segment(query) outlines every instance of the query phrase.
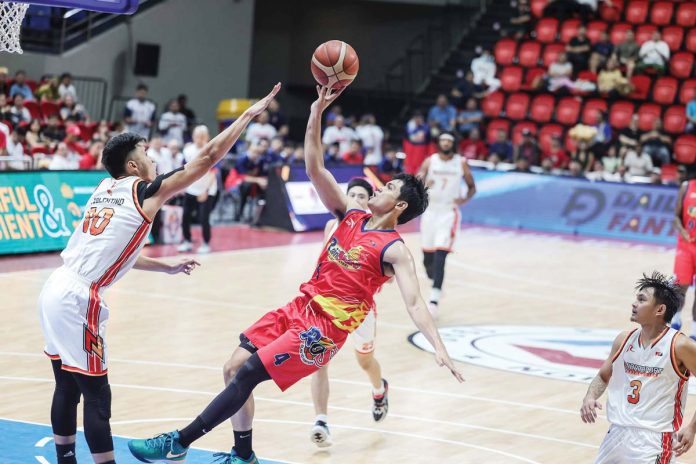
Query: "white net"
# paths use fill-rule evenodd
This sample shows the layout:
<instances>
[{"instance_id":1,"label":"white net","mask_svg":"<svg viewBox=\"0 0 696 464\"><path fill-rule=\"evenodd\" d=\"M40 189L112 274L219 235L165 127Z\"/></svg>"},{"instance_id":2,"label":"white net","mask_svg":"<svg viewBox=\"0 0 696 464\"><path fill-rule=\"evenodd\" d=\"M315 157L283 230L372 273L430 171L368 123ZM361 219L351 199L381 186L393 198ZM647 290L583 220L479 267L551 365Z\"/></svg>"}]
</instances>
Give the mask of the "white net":
<instances>
[{"instance_id":1,"label":"white net","mask_svg":"<svg viewBox=\"0 0 696 464\"><path fill-rule=\"evenodd\" d=\"M20 3L0 1L0 51L15 53L22 53L20 42L20 35L21 25L27 10L29 4L25 3Z\"/></svg>"}]
</instances>

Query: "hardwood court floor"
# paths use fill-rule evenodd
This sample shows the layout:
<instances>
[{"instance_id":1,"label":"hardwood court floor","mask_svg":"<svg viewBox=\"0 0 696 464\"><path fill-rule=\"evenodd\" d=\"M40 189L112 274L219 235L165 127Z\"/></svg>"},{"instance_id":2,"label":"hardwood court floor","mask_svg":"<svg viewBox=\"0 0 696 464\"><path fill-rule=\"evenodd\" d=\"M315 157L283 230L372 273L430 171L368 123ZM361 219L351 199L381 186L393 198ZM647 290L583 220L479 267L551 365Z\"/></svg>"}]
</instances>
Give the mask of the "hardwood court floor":
<instances>
[{"instance_id":1,"label":"hardwood court floor","mask_svg":"<svg viewBox=\"0 0 696 464\"><path fill-rule=\"evenodd\" d=\"M269 381L256 391L255 449L260 456L297 463L385 463L408 462L479 463L591 463L608 425L604 419L591 427L582 423L577 412L588 385L458 363L468 381L461 386L425 352L413 347L406 338L416 330L405 312L396 285L387 285L377 299L379 308L377 354L391 386L389 418L377 425L371 421L369 387L347 344L331 365L332 390L330 414L334 446L320 451L309 440L309 428L314 416L307 379L283 394ZM216 253L199 258L203 264L191 277L132 272L105 294L112 313L108 335L110 358L109 373L114 395L112 426L114 434L143 437L182 426L198 413L222 387L221 366L237 344L237 335L266 311L281 306L296 294L299 283L311 274L320 244L313 243ZM616 333L631 326L629 320L634 284L641 272L659 269L671 273L673 252L667 248L632 246L618 242L579 241L544 235L514 233L482 228L463 229L457 253L449 258L439 324L443 327L477 324L604 328ZM41 353L43 343L36 313L36 297L50 269L0 274L0 316L3 322L0 341L0 417L48 423L52 387L50 365ZM231 427L225 423L196 444L203 448L227 450L231 442ZM404 235L419 262L418 234ZM696 464L696 450L679 461ZM696 401L690 396L686 416L691 418ZM421 281L422 292L427 296L427 282Z\"/></svg>"}]
</instances>

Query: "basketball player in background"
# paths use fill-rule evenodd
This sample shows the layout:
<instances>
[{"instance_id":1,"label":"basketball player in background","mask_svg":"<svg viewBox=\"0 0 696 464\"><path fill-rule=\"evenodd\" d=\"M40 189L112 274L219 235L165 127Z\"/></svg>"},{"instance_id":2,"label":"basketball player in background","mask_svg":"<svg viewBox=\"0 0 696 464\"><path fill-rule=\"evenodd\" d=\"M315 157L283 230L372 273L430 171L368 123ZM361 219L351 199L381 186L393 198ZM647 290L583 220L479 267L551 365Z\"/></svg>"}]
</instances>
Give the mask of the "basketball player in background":
<instances>
[{"instance_id":1,"label":"basketball player in background","mask_svg":"<svg viewBox=\"0 0 696 464\"><path fill-rule=\"evenodd\" d=\"M655 271L650 277L644 275L637 283L636 299L632 305L631 321L639 324L640 328L622 332L614 341L609 358L602 365L589 387L581 408L581 417L584 423L594 423L597 417L596 408L602 409L598 399L608 388L607 417L611 425L601 445L595 463L600 464L669 464L692 447L696 428L696 416L687 423L682 424L688 389L688 377L696 368L696 342L669 327L668 323L680 305L682 296L677 284Z\"/></svg>"},{"instance_id":2,"label":"basketball player in background","mask_svg":"<svg viewBox=\"0 0 696 464\"><path fill-rule=\"evenodd\" d=\"M445 262L448 254L453 250L460 227L459 207L469 201L477 193L474 180L465 158L455 152L455 138L451 133L443 132L438 139L438 152L425 159L417 175L424 179L429 188L430 204L421 219L421 244L424 256L423 260L427 275L433 281L428 307L434 319L437 319L438 311L445 271ZM467 184L467 197L462 197L461 178Z\"/></svg>"},{"instance_id":3,"label":"basketball player in background","mask_svg":"<svg viewBox=\"0 0 696 464\"><path fill-rule=\"evenodd\" d=\"M381 367L374 355L376 331L376 307L372 307L362 323L349 336L352 342L358 364L367 374L372 385L373 404L372 409L373 418L377 423L386 417L388 410L388 383L381 375ZM310 439L320 447L327 447L331 445L331 439L328 424L328 409L329 387L328 364L313 374L311 381L312 397L316 414L315 423L311 430ZM373 188L367 180L360 178L354 178L348 183L347 196L358 204L363 211L368 211L368 201L373 194ZM326 244L337 228L339 223L339 218L328 221L325 227L324 244Z\"/></svg>"},{"instance_id":4,"label":"basketball player in background","mask_svg":"<svg viewBox=\"0 0 696 464\"><path fill-rule=\"evenodd\" d=\"M677 245L674 263L674 271L682 298L682 303L671 322L672 327L677 330L681 330L682 322L682 311L687 290L693 282L696 274L696 180L687 180L682 183L678 192L673 223L674 228L677 232ZM696 340L696 298L692 307L691 339Z\"/></svg>"},{"instance_id":5,"label":"basketball player in background","mask_svg":"<svg viewBox=\"0 0 696 464\"><path fill-rule=\"evenodd\" d=\"M346 196L331 173L325 168L321 138L322 113L341 93L318 87L318 99L312 104L305 137L306 171L325 207L343 219L323 249L312 277L300 286L300 295L284 307L267 313L240 336L240 344L224 368L226 387L195 420L184 428L143 440L130 440L129 445L132 455L144 462L162 461L184 462L189 445L232 416L235 443L231 453L220 456L218 464L259 464L251 445L254 408L252 392L259 383L272 379L284 391L301 379L312 374L329 362L345 342L348 335L360 325L374 305L374 295L389 278L387 272L394 274L410 317L435 349L435 359L439 366L446 366L460 383L464 378L454 365L420 294L413 258L394 228L420 215L427 206L427 190L420 180L408 174L399 175L377 191L367 203L371 213L365 213L356 201Z\"/></svg>"},{"instance_id":6,"label":"basketball player in background","mask_svg":"<svg viewBox=\"0 0 696 464\"><path fill-rule=\"evenodd\" d=\"M84 432L94 461L98 464L111 464L115 462L109 421L111 414L111 394L107 374L107 345L104 337L109 310L102 298L103 291L117 281L132 268L150 271L190 274L198 263L190 258L173 265L139 255L150 229L151 219L168 199L203 177L227 153L250 122L265 109L280 88L278 83L268 96L253 105L238 119L205 146L197 157L183 167L156 177L155 162L146 155L146 140L135 133L120 134L108 141L103 152L102 163L111 176L101 181L88 202L82 224L75 230L62 254L63 266L54 271L45 284L39 297L40 319L46 342L45 352L51 360L56 383L51 408L51 420L58 457L58 464L76 464L75 447L77 420L77 406L82 395L84 403Z\"/></svg>"}]
</instances>

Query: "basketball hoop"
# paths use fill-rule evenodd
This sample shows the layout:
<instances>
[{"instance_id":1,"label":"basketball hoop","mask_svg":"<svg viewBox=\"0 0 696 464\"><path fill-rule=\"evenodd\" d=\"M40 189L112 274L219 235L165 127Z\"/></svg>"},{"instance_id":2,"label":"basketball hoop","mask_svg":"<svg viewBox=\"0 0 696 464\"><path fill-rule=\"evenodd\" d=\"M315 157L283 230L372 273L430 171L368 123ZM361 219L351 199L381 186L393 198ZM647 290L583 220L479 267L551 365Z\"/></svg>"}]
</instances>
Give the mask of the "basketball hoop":
<instances>
[{"instance_id":1,"label":"basketball hoop","mask_svg":"<svg viewBox=\"0 0 696 464\"><path fill-rule=\"evenodd\" d=\"M20 42L21 25L26 13L29 4L25 3L19 3L4 1L0 1L0 51L12 53L23 53Z\"/></svg>"}]
</instances>

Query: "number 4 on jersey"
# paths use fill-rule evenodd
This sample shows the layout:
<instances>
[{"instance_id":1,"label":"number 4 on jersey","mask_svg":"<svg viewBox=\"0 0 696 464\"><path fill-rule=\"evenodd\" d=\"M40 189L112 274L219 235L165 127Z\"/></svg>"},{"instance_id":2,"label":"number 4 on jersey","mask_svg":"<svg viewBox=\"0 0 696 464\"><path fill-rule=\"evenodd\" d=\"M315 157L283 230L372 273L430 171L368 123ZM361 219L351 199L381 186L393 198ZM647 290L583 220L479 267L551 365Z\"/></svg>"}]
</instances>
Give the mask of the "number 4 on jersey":
<instances>
[{"instance_id":1,"label":"number 4 on jersey","mask_svg":"<svg viewBox=\"0 0 696 464\"><path fill-rule=\"evenodd\" d=\"M91 207L85 214L85 218L83 222L83 228L82 226L83 233L88 233L91 235L96 236L101 234L109 223L114 214L114 210L111 208L102 208L98 213L96 207Z\"/></svg>"}]
</instances>

